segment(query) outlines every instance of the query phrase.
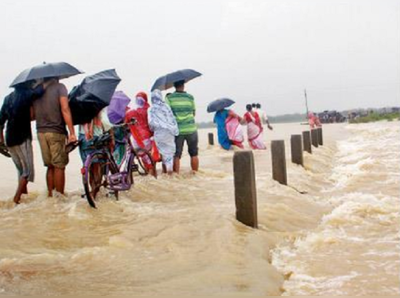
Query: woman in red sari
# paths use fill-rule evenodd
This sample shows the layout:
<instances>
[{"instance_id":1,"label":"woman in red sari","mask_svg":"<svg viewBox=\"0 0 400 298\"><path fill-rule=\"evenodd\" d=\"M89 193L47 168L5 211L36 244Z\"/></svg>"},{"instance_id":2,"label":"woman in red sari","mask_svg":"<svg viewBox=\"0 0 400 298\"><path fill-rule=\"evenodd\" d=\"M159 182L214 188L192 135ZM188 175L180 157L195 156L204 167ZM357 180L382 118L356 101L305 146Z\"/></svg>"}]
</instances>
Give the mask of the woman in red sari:
<instances>
[{"instance_id":1,"label":"woman in red sari","mask_svg":"<svg viewBox=\"0 0 400 298\"><path fill-rule=\"evenodd\" d=\"M248 140L249 144L252 149L257 149L264 150L267 148L266 147L263 141L263 127L261 121L261 119L257 112L252 110L252 106L247 104L246 108L247 112L244 116L244 118L247 124L247 130Z\"/></svg>"},{"instance_id":2,"label":"woman in red sari","mask_svg":"<svg viewBox=\"0 0 400 298\"><path fill-rule=\"evenodd\" d=\"M137 148L145 149L151 153L154 161L155 162L159 161L160 157L154 141L153 140L153 134L149 127L148 120L148 110L150 106L148 102L147 94L143 92L139 92L136 96L136 109L130 109L126 112L125 121L127 122L131 121L132 117L136 119L136 123L130 126L130 130L133 138L134 147ZM147 156L143 156L143 160L146 167L153 176L155 176L155 169Z\"/></svg>"}]
</instances>

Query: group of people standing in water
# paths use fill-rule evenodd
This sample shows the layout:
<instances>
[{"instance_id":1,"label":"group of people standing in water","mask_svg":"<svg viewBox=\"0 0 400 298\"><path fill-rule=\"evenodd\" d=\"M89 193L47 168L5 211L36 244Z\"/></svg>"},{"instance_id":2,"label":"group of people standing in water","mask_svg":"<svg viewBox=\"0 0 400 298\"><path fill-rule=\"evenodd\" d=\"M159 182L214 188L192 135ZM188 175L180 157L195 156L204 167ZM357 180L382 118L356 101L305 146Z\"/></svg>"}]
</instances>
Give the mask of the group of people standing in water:
<instances>
[{"instance_id":1,"label":"group of people standing in water","mask_svg":"<svg viewBox=\"0 0 400 298\"><path fill-rule=\"evenodd\" d=\"M44 165L47 169L46 177L48 196L52 196L54 191L64 195L65 179L65 169L69 162L69 152L79 145L81 159L84 164L87 157L94 149L93 143L106 131L112 131L113 138L112 151L117 163L122 161L126 148L125 128L114 124L125 123L129 125L133 145L138 148L145 149L151 153L152 160L145 156L142 160L150 173L155 173L154 163L162 162L164 172L170 174L180 172L180 162L185 141L187 143L192 171L198 171L199 166L198 153L198 140L197 127L195 121L195 104L193 96L184 91L185 81L174 82L175 92L167 94L164 100L160 90L154 90L151 94L151 107L146 93L140 91L132 102L122 91L115 92L113 97L118 106L125 102L121 113L117 115L110 114L108 109L112 103L104 109L89 123L79 125L79 132L76 136L69 105L67 89L56 77L34 82L27 82L16 86L13 92L7 96L0 110L0 153L12 158L18 173L18 186L14 198L14 203L19 204L22 195L28 193L27 184L34 181L34 162L32 144L31 121L36 119L36 124L41 152ZM101 166L91 168L95 175L101 175ZM2 134L5 127L6 133L5 138Z\"/></svg>"},{"instance_id":2,"label":"group of people standing in water","mask_svg":"<svg viewBox=\"0 0 400 298\"><path fill-rule=\"evenodd\" d=\"M145 92L138 92L133 101L121 91L115 92L113 97L118 105L126 103L118 116L109 114L113 102L112 98L110 105L104 109L89 123L79 125L78 136L76 136L69 107L67 89L56 77L35 82L19 85L6 99L0 111L0 143L3 143L3 127L7 123L5 143L18 171L18 187L14 199L14 203L19 203L22 194L27 193L27 184L34 181L34 173L31 126L31 120L36 120L39 141L44 165L47 169L46 178L49 196L53 196L53 191L63 194L65 183L65 169L69 161L68 154L70 149L79 145L81 159L84 164L88 155L95 150L94 142L106 131L113 131L112 151L117 163L122 161L126 150L125 130L116 124L126 123L129 127L132 142L135 148L148 150L153 160L142 158L149 173L155 174L156 170L154 166L155 162L162 162L164 174L179 173L184 143L187 144L191 168L194 173L199 170L198 147L198 134L195 119L196 109L194 97L185 91L185 81L174 82L174 92L166 94L165 99L159 89L152 91L150 102ZM249 144L252 149L266 149L263 139L264 122L272 130L265 113L262 112L259 104L248 104L243 117L228 109L217 110L214 120L218 129L218 140L223 149L228 150L235 146L243 149L244 136L241 126L246 123ZM92 168L93 175L101 175L101 166Z\"/></svg>"},{"instance_id":3,"label":"group of people standing in water","mask_svg":"<svg viewBox=\"0 0 400 298\"><path fill-rule=\"evenodd\" d=\"M265 150L266 146L263 139L264 124L266 124L268 129L273 130L273 128L270 124L265 112L261 110L261 104L246 104L246 112L243 117L240 116L230 109L223 109L216 112L214 118L214 123L216 124L218 131L218 139L219 143L224 150L229 150L233 147L237 147L243 149L244 135L242 128L242 124L247 126L247 135L249 146L255 150Z\"/></svg>"},{"instance_id":4,"label":"group of people standing in water","mask_svg":"<svg viewBox=\"0 0 400 298\"><path fill-rule=\"evenodd\" d=\"M123 123L128 123L132 141L134 148L143 149L151 153L152 161L146 155L141 158L150 174L156 175L154 163L162 162L164 173L170 174L174 172L179 173L180 169L180 162L184 145L186 141L191 161L192 172L198 171L199 164L198 157L198 140L197 127L195 123L195 105L193 96L184 91L185 84L183 80L174 84L175 92L168 93L164 100L161 90L154 90L151 94L151 106L146 92L137 93L133 102L121 91L116 92L112 98L110 106L101 111L91 122L80 126L80 150L82 162L85 162L87 156L94 150L92 145L94 137L99 137L104 131L113 129L113 151L116 162L120 163L125 153L126 145L124 141L124 130L112 125ZM126 98L126 103L124 112L119 118L114 115L110 117L109 110L115 100L122 103Z\"/></svg>"}]
</instances>

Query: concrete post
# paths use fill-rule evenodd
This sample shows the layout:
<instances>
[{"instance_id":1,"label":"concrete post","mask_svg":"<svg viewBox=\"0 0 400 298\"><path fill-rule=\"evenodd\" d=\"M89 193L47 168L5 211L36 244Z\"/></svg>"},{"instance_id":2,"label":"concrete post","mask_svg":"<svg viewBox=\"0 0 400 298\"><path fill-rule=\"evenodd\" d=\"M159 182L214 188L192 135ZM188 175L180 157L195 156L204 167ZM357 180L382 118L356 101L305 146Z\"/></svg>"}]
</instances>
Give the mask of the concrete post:
<instances>
[{"instance_id":1,"label":"concrete post","mask_svg":"<svg viewBox=\"0 0 400 298\"><path fill-rule=\"evenodd\" d=\"M292 161L295 165L296 164L303 166L304 165L303 160L303 151L302 136L300 135L292 135L291 138L291 155Z\"/></svg>"},{"instance_id":2,"label":"concrete post","mask_svg":"<svg viewBox=\"0 0 400 298\"><path fill-rule=\"evenodd\" d=\"M311 154L312 154L311 138L311 134L310 131L303 131L302 136L303 134L303 143L304 151L306 151Z\"/></svg>"},{"instance_id":3,"label":"concrete post","mask_svg":"<svg viewBox=\"0 0 400 298\"><path fill-rule=\"evenodd\" d=\"M318 131L318 137L319 145L323 146L323 131L321 127L317 129Z\"/></svg>"},{"instance_id":4,"label":"concrete post","mask_svg":"<svg viewBox=\"0 0 400 298\"><path fill-rule=\"evenodd\" d=\"M313 129L311 130L312 138L312 145L317 148L319 147L318 132L318 130L317 129Z\"/></svg>"},{"instance_id":5,"label":"concrete post","mask_svg":"<svg viewBox=\"0 0 400 298\"><path fill-rule=\"evenodd\" d=\"M253 151L238 151L234 153L233 161L234 165L234 178L235 192L236 214L237 220L248 226L255 228L258 228L257 208L257 197L255 173Z\"/></svg>"},{"instance_id":6,"label":"concrete post","mask_svg":"<svg viewBox=\"0 0 400 298\"><path fill-rule=\"evenodd\" d=\"M213 147L214 143L214 134L213 133L209 133L208 136L209 145L212 145Z\"/></svg>"},{"instance_id":7,"label":"concrete post","mask_svg":"<svg viewBox=\"0 0 400 298\"><path fill-rule=\"evenodd\" d=\"M273 179L284 185L287 185L287 177L286 164L285 149L285 145L283 140L277 140L271 142L272 169Z\"/></svg>"}]
</instances>

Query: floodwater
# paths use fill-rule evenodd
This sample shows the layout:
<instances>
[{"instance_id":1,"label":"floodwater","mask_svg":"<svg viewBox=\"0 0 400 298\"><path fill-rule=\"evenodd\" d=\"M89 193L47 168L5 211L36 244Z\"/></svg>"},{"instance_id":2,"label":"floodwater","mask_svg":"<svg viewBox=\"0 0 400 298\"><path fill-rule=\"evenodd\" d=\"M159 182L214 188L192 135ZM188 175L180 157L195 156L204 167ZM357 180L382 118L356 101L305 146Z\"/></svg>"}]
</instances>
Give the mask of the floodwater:
<instances>
[{"instance_id":1,"label":"floodwater","mask_svg":"<svg viewBox=\"0 0 400 298\"><path fill-rule=\"evenodd\" d=\"M257 178L259 230L255 230L244 226L235 220L235 214L232 163L233 152L225 152L218 148L207 146L207 130L200 130L200 150L201 171L195 175L190 174L187 156L182 162L183 168L182 175L173 177L160 176L158 180L148 177L138 177L132 190L121 195L119 202L103 196L98 203L99 210L92 210L81 196L80 161L77 152L73 152L67 172L67 196L51 198L46 197L44 174L37 145L35 142L36 183L30 187L31 192L17 208L11 203L16 181L16 172L11 161L2 157L0 163L0 296L19 295L83 295L87 294L110 295L237 295L400 295L399 215L400 209L400 122L382 122L373 124L352 125L342 124L324 126L324 146L314 150L312 155L305 153L305 169L290 163L289 136L308 128L297 124L275 125L275 130L264 135L269 146L270 139L285 139L286 143L289 187L280 185L271 179L270 151L254 152Z\"/></svg>"}]
</instances>

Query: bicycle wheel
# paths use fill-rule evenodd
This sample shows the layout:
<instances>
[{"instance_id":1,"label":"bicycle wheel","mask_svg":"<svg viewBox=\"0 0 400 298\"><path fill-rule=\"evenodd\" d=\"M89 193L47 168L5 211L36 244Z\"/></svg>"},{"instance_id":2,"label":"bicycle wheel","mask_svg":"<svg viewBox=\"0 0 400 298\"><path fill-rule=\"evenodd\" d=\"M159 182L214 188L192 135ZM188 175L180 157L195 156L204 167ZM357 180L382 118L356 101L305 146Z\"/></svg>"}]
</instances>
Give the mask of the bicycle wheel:
<instances>
[{"instance_id":1,"label":"bicycle wheel","mask_svg":"<svg viewBox=\"0 0 400 298\"><path fill-rule=\"evenodd\" d=\"M139 165L137 170L140 176L145 176L149 174L149 170L146 166L150 160L151 166L154 169L155 177L157 176L156 169L156 164L153 159L150 152L148 150L144 149L139 149L137 150L136 150L135 154L138 161L138 165ZM147 164L146 162L147 159Z\"/></svg>"},{"instance_id":2,"label":"bicycle wheel","mask_svg":"<svg viewBox=\"0 0 400 298\"><path fill-rule=\"evenodd\" d=\"M91 207L96 208L95 200L97 195L99 192L101 187L107 187L107 179L106 179L108 172L116 172L106 154L101 153L96 153L87 157L88 159L85 164L82 170L82 177L86 198L88 202Z\"/></svg>"}]
</instances>

